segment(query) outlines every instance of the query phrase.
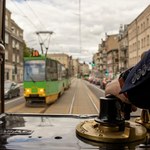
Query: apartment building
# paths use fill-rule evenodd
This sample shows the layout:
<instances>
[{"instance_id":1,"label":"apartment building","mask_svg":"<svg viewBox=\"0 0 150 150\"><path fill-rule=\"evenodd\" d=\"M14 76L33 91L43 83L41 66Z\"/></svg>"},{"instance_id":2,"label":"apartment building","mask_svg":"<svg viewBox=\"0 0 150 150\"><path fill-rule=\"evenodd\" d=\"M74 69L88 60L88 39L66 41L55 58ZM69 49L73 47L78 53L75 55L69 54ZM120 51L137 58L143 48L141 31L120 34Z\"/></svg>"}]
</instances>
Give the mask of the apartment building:
<instances>
[{"instance_id":1,"label":"apartment building","mask_svg":"<svg viewBox=\"0 0 150 150\"><path fill-rule=\"evenodd\" d=\"M128 49L128 25L121 25L120 27L118 40L119 44L119 48L118 55L119 59L118 57L119 61L119 72L122 72L128 68L128 56L129 58L128 54L129 56Z\"/></svg>"},{"instance_id":2,"label":"apartment building","mask_svg":"<svg viewBox=\"0 0 150 150\"><path fill-rule=\"evenodd\" d=\"M6 10L6 14L5 18L6 20L5 41L5 75L5 80L12 80L17 82L21 82L23 79L23 42L24 44L23 35L23 30L16 24L14 20L11 19L11 13L7 8Z\"/></svg>"},{"instance_id":3,"label":"apartment building","mask_svg":"<svg viewBox=\"0 0 150 150\"><path fill-rule=\"evenodd\" d=\"M106 37L104 41L102 38L101 43L100 45L99 43L99 47L98 52L93 55L93 60L95 64L96 65L92 68L100 73L100 77L103 78L115 78L119 71L119 49L118 34L113 34L111 35L106 35Z\"/></svg>"},{"instance_id":4,"label":"apartment building","mask_svg":"<svg viewBox=\"0 0 150 150\"><path fill-rule=\"evenodd\" d=\"M98 65L96 65L96 68L98 68L102 77L107 77L114 78L118 73L123 71L135 65L141 58L141 54L146 51L150 49L150 4L145 10L138 15L136 19L133 20L130 24L122 26L121 24L119 31L119 34L111 35L107 35L106 33L106 37L105 40L102 40L100 45L99 43L99 48L98 52L94 54L93 59Z\"/></svg>"},{"instance_id":5,"label":"apartment building","mask_svg":"<svg viewBox=\"0 0 150 150\"><path fill-rule=\"evenodd\" d=\"M100 73L100 77L102 78L106 77L105 78L108 76L107 63L107 56L106 47L105 42L106 44L105 40L102 39L101 42L101 44L99 44L99 50L98 50L100 54L100 63L99 61L100 65L99 67Z\"/></svg>"},{"instance_id":6,"label":"apartment building","mask_svg":"<svg viewBox=\"0 0 150 150\"><path fill-rule=\"evenodd\" d=\"M142 53L147 50L150 49L150 4L143 12L129 24L128 29L128 38L129 50L128 48L129 54L129 67L131 67L135 65L140 59Z\"/></svg>"},{"instance_id":7,"label":"apartment building","mask_svg":"<svg viewBox=\"0 0 150 150\"><path fill-rule=\"evenodd\" d=\"M116 74L117 75L119 71L119 64L118 53L119 45L118 38L118 34L111 34L113 35L108 35L106 36L105 45L106 50L107 54L107 70L110 78L115 78Z\"/></svg>"},{"instance_id":8,"label":"apartment building","mask_svg":"<svg viewBox=\"0 0 150 150\"><path fill-rule=\"evenodd\" d=\"M80 73L80 69L79 71L80 67L80 64L78 59L73 59L73 75L76 76Z\"/></svg>"},{"instance_id":9,"label":"apartment building","mask_svg":"<svg viewBox=\"0 0 150 150\"><path fill-rule=\"evenodd\" d=\"M99 70L100 66L100 53L98 52L93 55L93 60L94 66L91 67L96 68Z\"/></svg>"},{"instance_id":10,"label":"apartment building","mask_svg":"<svg viewBox=\"0 0 150 150\"><path fill-rule=\"evenodd\" d=\"M89 69L89 65L84 62L85 63L80 63L80 68L79 66L80 70L80 74L83 75L89 74L90 70Z\"/></svg>"}]
</instances>

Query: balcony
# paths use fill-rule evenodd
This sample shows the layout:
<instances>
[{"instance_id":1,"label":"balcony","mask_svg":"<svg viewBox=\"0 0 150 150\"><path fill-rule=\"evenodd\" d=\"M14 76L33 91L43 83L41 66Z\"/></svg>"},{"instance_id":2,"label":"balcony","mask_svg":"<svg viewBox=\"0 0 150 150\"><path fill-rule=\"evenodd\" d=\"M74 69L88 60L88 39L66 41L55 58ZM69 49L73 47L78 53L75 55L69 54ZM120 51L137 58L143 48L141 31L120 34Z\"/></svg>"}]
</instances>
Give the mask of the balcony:
<instances>
[{"instance_id":1,"label":"balcony","mask_svg":"<svg viewBox=\"0 0 150 150\"><path fill-rule=\"evenodd\" d=\"M125 60L123 59L128 59L128 56L124 55L120 55L120 59L123 60L121 59Z\"/></svg>"},{"instance_id":2,"label":"balcony","mask_svg":"<svg viewBox=\"0 0 150 150\"><path fill-rule=\"evenodd\" d=\"M120 45L120 50L124 51L128 50L128 45Z\"/></svg>"}]
</instances>

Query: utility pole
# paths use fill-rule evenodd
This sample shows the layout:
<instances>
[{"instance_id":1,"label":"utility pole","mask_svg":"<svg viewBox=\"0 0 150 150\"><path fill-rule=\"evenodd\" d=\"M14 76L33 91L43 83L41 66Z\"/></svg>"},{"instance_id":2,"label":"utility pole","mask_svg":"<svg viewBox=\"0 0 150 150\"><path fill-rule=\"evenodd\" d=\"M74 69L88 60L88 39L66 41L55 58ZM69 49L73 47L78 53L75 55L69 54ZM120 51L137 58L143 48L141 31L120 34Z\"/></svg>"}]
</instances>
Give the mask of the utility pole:
<instances>
[{"instance_id":1,"label":"utility pole","mask_svg":"<svg viewBox=\"0 0 150 150\"><path fill-rule=\"evenodd\" d=\"M81 36L81 0L79 0L79 48L81 54L82 45Z\"/></svg>"},{"instance_id":2,"label":"utility pole","mask_svg":"<svg viewBox=\"0 0 150 150\"><path fill-rule=\"evenodd\" d=\"M4 0L0 0L0 114L3 113L4 113L4 78L5 80L4 75L5 77L4 73L5 57L5 46L4 48L5 42L5 7L6 1Z\"/></svg>"}]
</instances>

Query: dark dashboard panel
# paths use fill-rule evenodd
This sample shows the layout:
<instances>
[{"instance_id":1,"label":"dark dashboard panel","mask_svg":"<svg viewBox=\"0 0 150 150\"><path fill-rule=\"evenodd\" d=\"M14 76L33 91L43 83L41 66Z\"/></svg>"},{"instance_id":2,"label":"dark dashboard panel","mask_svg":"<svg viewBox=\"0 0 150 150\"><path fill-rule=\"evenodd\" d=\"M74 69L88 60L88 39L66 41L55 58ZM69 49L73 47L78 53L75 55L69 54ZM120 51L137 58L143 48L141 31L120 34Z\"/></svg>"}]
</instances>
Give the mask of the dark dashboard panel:
<instances>
[{"instance_id":1,"label":"dark dashboard panel","mask_svg":"<svg viewBox=\"0 0 150 150\"><path fill-rule=\"evenodd\" d=\"M94 149L94 150L98 149L98 150L102 149L127 150L133 149L140 150L145 150L150 149L150 144L149 136L148 134L147 139L133 143L124 143L112 144L96 142L87 140L80 137L76 134L76 126L81 122L87 120L92 120L96 118L97 117L96 115L90 116L68 115L44 115L18 114L6 114L1 117L2 122L1 123L1 128L0 132L1 140L0 149L23 150L28 150L26 149L35 150L40 149L47 150L54 149L69 150Z\"/></svg>"}]
</instances>

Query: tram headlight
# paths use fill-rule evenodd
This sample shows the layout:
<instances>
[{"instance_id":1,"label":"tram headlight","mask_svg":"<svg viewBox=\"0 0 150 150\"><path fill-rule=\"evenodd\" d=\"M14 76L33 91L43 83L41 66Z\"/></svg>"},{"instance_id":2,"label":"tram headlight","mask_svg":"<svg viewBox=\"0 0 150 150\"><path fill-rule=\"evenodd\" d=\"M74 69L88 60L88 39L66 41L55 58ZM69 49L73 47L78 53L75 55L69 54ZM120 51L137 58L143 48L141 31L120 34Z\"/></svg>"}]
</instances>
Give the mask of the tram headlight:
<instances>
[{"instance_id":1,"label":"tram headlight","mask_svg":"<svg viewBox=\"0 0 150 150\"><path fill-rule=\"evenodd\" d=\"M38 90L38 94L41 96L45 96L45 89L43 88L39 88Z\"/></svg>"},{"instance_id":2,"label":"tram headlight","mask_svg":"<svg viewBox=\"0 0 150 150\"><path fill-rule=\"evenodd\" d=\"M24 91L24 96L29 96L30 93L31 95L31 89L29 88L25 88Z\"/></svg>"}]
</instances>

